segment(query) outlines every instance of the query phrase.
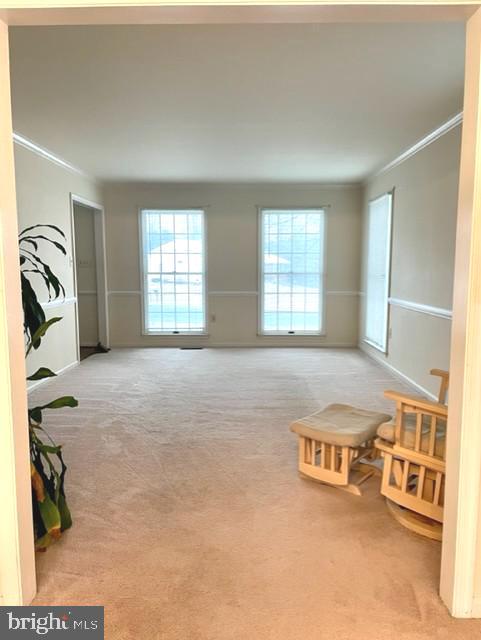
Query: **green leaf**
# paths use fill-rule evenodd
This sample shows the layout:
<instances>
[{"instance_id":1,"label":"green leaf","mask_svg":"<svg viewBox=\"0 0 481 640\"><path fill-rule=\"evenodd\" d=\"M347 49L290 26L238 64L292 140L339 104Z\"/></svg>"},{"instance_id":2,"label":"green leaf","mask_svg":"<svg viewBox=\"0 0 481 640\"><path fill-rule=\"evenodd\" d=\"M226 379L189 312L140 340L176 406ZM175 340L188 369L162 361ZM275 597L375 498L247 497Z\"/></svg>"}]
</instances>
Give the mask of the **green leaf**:
<instances>
[{"instance_id":1,"label":"green leaf","mask_svg":"<svg viewBox=\"0 0 481 640\"><path fill-rule=\"evenodd\" d=\"M65 290L63 286L55 275L48 266L49 265L44 265L45 273L49 281L55 292L55 298L59 298L61 294L65 296Z\"/></svg>"},{"instance_id":2,"label":"green leaf","mask_svg":"<svg viewBox=\"0 0 481 640\"><path fill-rule=\"evenodd\" d=\"M50 377L55 377L57 374L45 367L40 367L35 373L27 377L27 380L32 381L37 380L41 380Z\"/></svg>"},{"instance_id":3,"label":"green leaf","mask_svg":"<svg viewBox=\"0 0 481 640\"><path fill-rule=\"evenodd\" d=\"M22 250L28 259L35 262L43 268L43 272L48 280L48 288L53 287L56 293L56 297L59 297L61 291L65 296L65 291L63 286L47 264L42 261L36 254L24 248ZM39 273L42 273L42 269L39 269Z\"/></svg>"},{"instance_id":4,"label":"green leaf","mask_svg":"<svg viewBox=\"0 0 481 640\"><path fill-rule=\"evenodd\" d=\"M53 501L49 495L46 491L44 500L41 502L39 502L39 506L40 512L45 528L48 532L52 532L53 529L60 529L60 514L58 509Z\"/></svg>"},{"instance_id":5,"label":"green leaf","mask_svg":"<svg viewBox=\"0 0 481 640\"><path fill-rule=\"evenodd\" d=\"M70 396L63 396L39 408L44 409L56 409L64 407L69 407L73 408L78 406L78 401L74 397Z\"/></svg>"},{"instance_id":6,"label":"green leaf","mask_svg":"<svg viewBox=\"0 0 481 640\"><path fill-rule=\"evenodd\" d=\"M41 537L36 539L35 542L35 549L38 551L45 550L52 544L56 541L48 532Z\"/></svg>"},{"instance_id":7,"label":"green leaf","mask_svg":"<svg viewBox=\"0 0 481 640\"><path fill-rule=\"evenodd\" d=\"M61 536L61 519L60 512L57 506L50 496L46 482L46 477L40 461L38 458L31 464L32 485L35 507L34 512L39 521L36 524L36 531L44 534L37 542L37 547L43 548Z\"/></svg>"},{"instance_id":8,"label":"green leaf","mask_svg":"<svg viewBox=\"0 0 481 640\"><path fill-rule=\"evenodd\" d=\"M38 244L34 241L38 239L44 240L55 246L59 250L66 256L66 250L62 244L47 237L43 235L35 235L33 236L25 236L20 238L20 242L27 242L31 243L35 245L36 250L38 250Z\"/></svg>"},{"instance_id":9,"label":"green leaf","mask_svg":"<svg viewBox=\"0 0 481 640\"><path fill-rule=\"evenodd\" d=\"M70 511L67 504L65 496L62 489L59 496L58 503L58 509L60 513L61 521L61 530L63 531L70 528L72 525L72 519Z\"/></svg>"},{"instance_id":10,"label":"green leaf","mask_svg":"<svg viewBox=\"0 0 481 640\"><path fill-rule=\"evenodd\" d=\"M54 446L37 443L37 448L43 453L47 454L49 453L54 454L58 454L61 450L61 445Z\"/></svg>"},{"instance_id":11,"label":"green leaf","mask_svg":"<svg viewBox=\"0 0 481 640\"><path fill-rule=\"evenodd\" d=\"M41 339L45 334L51 325L55 323L60 321L63 317L54 317L40 325L31 338L31 342L34 348L39 348L34 345L38 344ZM29 351L28 349L27 355Z\"/></svg>"},{"instance_id":12,"label":"green leaf","mask_svg":"<svg viewBox=\"0 0 481 640\"><path fill-rule=\"evenodd\" d=\"M29 409L28 413L30 420L38 424L42 424L42 411L45 409L57 409L65 407L69 407L73 408L78 406L78 401L74 397L70 396L63 396L47 404Z\"/></svg>"},{"instance_id":13,"label":"green leaf","mask_svg":"<svg viewBox=\"0 0 481 640\"><path fill-rule=\"evenodd\" d=\"M40 407L35 407L33 408L28 410L28 413L29 419L38 424L42 423L42 408Z\"/></svg>"},{"instance_id":14,"label":"green leaf","mask_svg":"<svg viewBox=\"0 0 481 640\"><path fill-rule=\"evenodd\" d=\"M45 314L42 307L38 301L36 294L27 278L21 273L22 300L24 315L24 331L27 337L31 342L31 336L35 333L39 326L45 322Z\"/></svg>"},{"instance_id":15,"label":"green leaf","mask_svg":"<svg viewBox=\"0 0 481 640\"><path fill-rule=\"evenodd\" d=\"M22 275L26 273L34 273L40 276L43 280L49 295L49 302L52 298L51 293L51 285L50 281L43 268L38 267L39 263L34 260L30 256L21 254L20 265L22 266L26 261L30 263L31 268L27 269L23 268L21 271ZM22 293L23 296L23 290Z\"/></svg>"},{"instance_id":16,"label":"green leaf","mask_svg":"<svg viewBox=\"0 0 481 640\"><path fill-rule=\"evenodd\" d=\"M53 229L66 239L65 235L61 229L55 225L49 224L36 224L25 229L19 234L20 238L22 236L29 231L36 229L47 228L49 228Z\"/></svg>"}]
</instances>

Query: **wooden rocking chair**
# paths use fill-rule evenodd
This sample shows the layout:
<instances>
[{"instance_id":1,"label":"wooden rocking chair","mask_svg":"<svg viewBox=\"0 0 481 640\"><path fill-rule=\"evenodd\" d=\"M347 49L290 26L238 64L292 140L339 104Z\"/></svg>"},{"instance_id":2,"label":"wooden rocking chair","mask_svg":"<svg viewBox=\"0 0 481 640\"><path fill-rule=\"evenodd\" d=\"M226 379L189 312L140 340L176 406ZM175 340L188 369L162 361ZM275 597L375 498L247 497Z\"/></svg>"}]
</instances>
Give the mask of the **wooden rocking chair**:
<instances>
[{"instance_id":1,"label":"wooden rocking chair","mask_svg":"<svg viewBox=\"0 0 481 640\"><path fill-rule=\"evenodd\" d=\"M441 385L437 403L422 398L393 391L386 391L384 396L396 401L396 416L394 421L382 424L378 430L375 446L384 458L381 492L386 498L387 506L395 518L406 527L420 534L436 540L442 540L442 531L445 479L446 433L448 411L446 403L446 397L449 381L449 374L445 371L434 369L430 373L441 378Z\"/></svg>"}]
</instances>

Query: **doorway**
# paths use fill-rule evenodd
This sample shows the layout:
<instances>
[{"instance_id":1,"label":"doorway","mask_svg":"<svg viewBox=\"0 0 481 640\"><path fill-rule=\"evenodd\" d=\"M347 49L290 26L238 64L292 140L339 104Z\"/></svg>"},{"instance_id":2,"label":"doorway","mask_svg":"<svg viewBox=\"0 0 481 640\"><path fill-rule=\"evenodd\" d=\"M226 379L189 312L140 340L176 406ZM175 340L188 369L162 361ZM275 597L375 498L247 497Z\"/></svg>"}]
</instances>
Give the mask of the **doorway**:
<instances>
[{"instance_id":1,"label":"doorway","mask_svg":"<svg viewBox=\"0 0 481 640\"><path fill-rule=\"evenodd\" d=\"M452 430L452 444L449 448L451 458L450 491L449 525L444 543L446 572L443 580L451 594L444 589L445 600L456 615L470 614L472 601L474 562L479 492L479 417L480 413L479 396L476 391L479 387L479 340L475 340L476 319L475 312L478 308L474 303L481 289L475 286L472 266L479 251L479 221L481 217L477 215L479 205L475 197L479 172L476 173L476 152L480 144L479 121L477 115L479 108L479 51L481 14L479 13L468 20L468 37L469 45L466 110L469 117L465 119L465 140L470 143L463 146L463 155L465 167L461 184L461 207L463 228L458 243L458 252L460 259L456 280L457 294L454 317L459 319L453 332L453 348L459 354L455 377L456 385L452 395L457 397L457 403L451 402L450 415L457 428ZM13 389L20 398L10 398L2 404L7 415L9 428L8 434L15 447L8 441L9 447L1 447L12 461L15 455L23 462L29 459L23 442L17 434L18 445L12 438L14 424L21 424L21 419L14 420L14 409L19 415L27 413L23 409L25 389L18 384L23 375L22 371L15 377L20 362L23 367L21 333L18 328L17 343L9 342L11 369L5 368L7 377L16 381L17 385L2 385L6 390ZM8 211L15 211L13 168L13 155L9 144L2 146L2 160L9 171L3 173L7 178L0 194L2 201L8 202ZM11 133L9 113L8 79L0 85L6 88L1 105L7 105L2 112L2 132L7 140ZM17 230L13 222L14 216L5 216L7 222L2 221L3 236L13 248ZM29 502L25 498L22 506L20 498L30 495L29 483L24 481L16 492L9 492L21 507ZM11 530L16 537L10 545L1 545L5 549L13 547L19 537L18 514L14 509L10 509L12 523ZM17 302L18 314L20 313L19 296L12 284L6 289L12 310L12 299ZM6 275L13 271L12 265L16 267L17 255L12 256L5 251L5 260L9 271L5 271ZM19 465L2 465L15 480L15 473L20 476ZM383 7L366 7L353 7L352 12L364 12L368 9L382 11ZM3 49L7 51L6 30L2 22L1 31ZM107 315L106 294L102 297L98 289L98 303L105 304L104 319ZM8 72L8 57L4 54L0 72ZM29 563L17 561L17 571L11 572L15 579L22 567ZM337 10L344 11L346 7L333 7L320 7L331 12ZM39 19L45 21L49 19L44 6ZM20 551L27 546L19 544L14 557L20 558ZM459 2L461 9L468 9L462 4L473 4L472 11L476 10L474 3ZM429 16L433 15L432 8L414 7L427 11ZM28 479L28 465L24 464L25 472L24 477ZM6 305L2 303L0 311L4 314ZM189 17L196 8L189 8ZM81 19L72 14L72 21ZM465 355L469 353L469 361L465 362ZM369 0L356 3L367 5ZM165 7L154 7L161 12ZM470 243L471 235L477 240ZM471 349L466 349L466 343L470 344ZM319 0L319 4L329 4ZM101 3L91 2L91 6ZM21 322L13 326L21 326ZM405 7L410 11L415 9Z\"/></svg>"},{"instance_id":2,"label":"doorway","mask_svg":"<svg viewBox=\"0 0 481 640\"><path fill-rule=\"evenodd\" d=\"M105 261L104 211L101 206L72 194L71 199L72 230L74 265L74 282L76 302L77 330L77 345L78 359L82 360L95 353L104 352L109 349L107 306L107 291Z\"/></svg>"}]
</instances>

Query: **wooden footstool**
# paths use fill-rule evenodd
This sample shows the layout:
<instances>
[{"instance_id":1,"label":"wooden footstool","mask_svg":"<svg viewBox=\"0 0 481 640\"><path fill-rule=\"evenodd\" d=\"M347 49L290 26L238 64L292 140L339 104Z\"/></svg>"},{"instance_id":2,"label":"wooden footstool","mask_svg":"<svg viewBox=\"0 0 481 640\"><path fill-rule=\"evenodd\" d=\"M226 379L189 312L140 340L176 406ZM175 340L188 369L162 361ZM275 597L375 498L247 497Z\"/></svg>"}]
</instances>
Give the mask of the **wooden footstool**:
<instances>
[{"instance_id":1,"label":"wooden footstool","mask_svg":"<svg viewBox=\"0 0 481 640\"><path fill-rule=\"evenodd\" d=\"M372 464L376 456L374 445L377 430L380 425L391 419L390 415L365 410L342 404L331 404L323 410L291 423L290 430L299 435L299 471L302 475L321 482L333 485L356 495L361 495L360 485L375 473L381 474L380 469ZM359 472L357 480L354 477L355 472Z\"/></svg>"}]
</instances>

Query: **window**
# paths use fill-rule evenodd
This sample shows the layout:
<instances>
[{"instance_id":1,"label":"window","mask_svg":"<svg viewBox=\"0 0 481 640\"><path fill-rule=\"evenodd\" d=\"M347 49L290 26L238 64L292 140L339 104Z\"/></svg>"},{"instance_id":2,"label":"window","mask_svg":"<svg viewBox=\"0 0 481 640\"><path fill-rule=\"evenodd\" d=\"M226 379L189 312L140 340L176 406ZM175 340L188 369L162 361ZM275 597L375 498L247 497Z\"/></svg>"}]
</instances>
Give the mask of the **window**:
<instances>
[{"instance_id":1,"label":"window","mask_svg":"<svg viewBox=\"0 0 481 640\"><path fill-rule=\"evenodd\" d=\"M178 210L149 210L141 210L141 223L144 313L144 329L146 333L190 333L204 333L206 329L205 296L204 212L198 209Z\"/></svg>"},{"instance_id":2,"label":"window","mask_svg":"<svg viewBox=\"0 0 481 640\"><path fill-rule=\"evenodd\" d=\"M367 274L365 322L365 341L386 354L387 351L388 313L388 301L390 281L391 235L392 203L392 193L387 193L369 202L368 217L368 241Z\"/></svg>"},{"instance_id":3,"label":"window","mask_svg":"<svg viewBox=\"0 0 481 640\"><path fill-rule=\"evenodd\" d=\"M323 331L324 261L324 238L325 218L324 209L262 209L261 214L261 233L260 316L261 334L319 334Z\"/></svg>"}]
</instances>

